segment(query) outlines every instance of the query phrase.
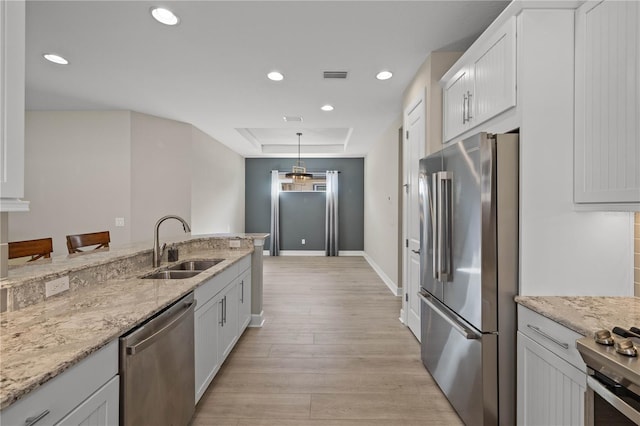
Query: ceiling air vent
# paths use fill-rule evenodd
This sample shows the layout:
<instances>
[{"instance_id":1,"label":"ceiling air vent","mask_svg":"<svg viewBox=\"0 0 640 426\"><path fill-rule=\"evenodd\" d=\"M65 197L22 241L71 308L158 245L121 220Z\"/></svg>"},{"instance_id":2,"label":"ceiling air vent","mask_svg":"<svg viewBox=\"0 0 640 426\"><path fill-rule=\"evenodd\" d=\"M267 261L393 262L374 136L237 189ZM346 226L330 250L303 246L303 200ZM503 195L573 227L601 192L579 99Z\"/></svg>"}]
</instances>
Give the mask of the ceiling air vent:
<instances>
[{"instance_id":1,"label":"ceiling air vent","mask_svg":"<svg viewBox=\"0 0 640 426\"><path fill-rule=\"evenodd\" d=\"M283 119L287 122L302 122L303 120L303 118L299 116L284 116Z\"/></svg>"},{"instance_id":2,"label":"ceiling air vent","mask_svg":"<svg viewBox=\"0 0 640 426\"><path fill-rule=\"evenodd\" d=\"M324 70L323 75L325 79L346 79L348 74L346 71L325 71Z\"/></svg>"}]
</instances>

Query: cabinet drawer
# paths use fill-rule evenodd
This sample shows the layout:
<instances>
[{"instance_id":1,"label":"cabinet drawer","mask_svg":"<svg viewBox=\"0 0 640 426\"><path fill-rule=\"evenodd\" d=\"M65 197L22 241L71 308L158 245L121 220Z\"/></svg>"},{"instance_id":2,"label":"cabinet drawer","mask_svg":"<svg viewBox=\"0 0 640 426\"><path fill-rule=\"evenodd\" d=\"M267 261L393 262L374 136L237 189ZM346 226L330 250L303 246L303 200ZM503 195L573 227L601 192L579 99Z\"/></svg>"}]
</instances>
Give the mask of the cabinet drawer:
<instances>
[{"instance_id":1,"label":"cabinet drawer","mask_svg":"<svg viewBox=\"0 0 640 426\"><path fill-rule=\"evenodd\" d=\"M250 268L251 267L251 263L252 255L248 255L240 260L237 264L238 266L238 273L241 274L246 270Z\"/></svg>"},{"instance_id":2,"label":"cabinet drawer","mask_svg":"<svg viewBox=\"0 0 640 426\"><path fill-rule=\"evenodd\" d=\"M24 425L27 418L36 417L48 411L37 424L37 426L54 425L111 379L118 374L118 341L115 340L102 349L86 358L24 397L12 405L0 412L0 424L7 425Z\"/></svg>"},{"instance_id":3,"label":"cabinet drawer","mask_svg":"<svg viewBox=\"0 0 640 426\"><path fill-rule=\"evenodd\" d=\"M560 357L581 371L586 372L586 367L576 347L575 341L583 337L581 334L575 332L556 322L536 313L531 310L518 304L518 330L522 333L542 346Z\"/></svg>"},{"instance_id":4,"label":"cabinet drawer","mask_svg":"<svg viewBox=\"0 0 640 426\"><path fill-rule=\"evenodd\" d=\"M205 305L206 302L222 290L237 277L238 273L237 264L234 264L210 279L194 290L194 298L197 302L196 307L196 311L201 307Z\"/></svg>"}]
</instances>

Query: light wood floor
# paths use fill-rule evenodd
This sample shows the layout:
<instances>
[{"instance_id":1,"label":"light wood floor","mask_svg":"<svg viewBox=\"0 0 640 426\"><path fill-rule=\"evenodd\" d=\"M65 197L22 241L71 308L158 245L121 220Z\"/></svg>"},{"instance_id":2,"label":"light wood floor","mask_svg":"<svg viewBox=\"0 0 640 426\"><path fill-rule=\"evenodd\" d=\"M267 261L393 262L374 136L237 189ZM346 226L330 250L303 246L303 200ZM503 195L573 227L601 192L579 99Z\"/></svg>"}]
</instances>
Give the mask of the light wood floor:
<instances>
[{"instance_id":1,"label":"light wood floor","mask_svg":"<svg viewBox=\"0 0 640 426\"><path fill-rule=\"evenodd\" d=\"M196 408L193 426L212 425L256 426L261 425L305 426L310 425L350 426L379 425L458 425L462 423L421 363L419 344L410 331L398 321L402 301L393 295L362 257L264 257L264 305L265 323L263 327L247 329Z\"/></svg>"}]
</instances>

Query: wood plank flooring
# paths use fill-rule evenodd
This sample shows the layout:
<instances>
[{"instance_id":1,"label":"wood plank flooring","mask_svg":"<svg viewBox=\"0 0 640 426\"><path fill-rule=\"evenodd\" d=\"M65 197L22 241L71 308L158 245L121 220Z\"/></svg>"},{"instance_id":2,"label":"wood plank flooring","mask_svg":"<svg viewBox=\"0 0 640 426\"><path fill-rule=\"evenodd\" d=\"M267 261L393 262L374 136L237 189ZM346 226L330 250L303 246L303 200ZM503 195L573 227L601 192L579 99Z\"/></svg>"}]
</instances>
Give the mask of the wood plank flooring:
<instances>
[{"instance_id":1,"label":"wood plank flooring","mask_svg":"<svg viewBox=\"0 0 640 426\"><path fill-rule=\"evenodd\" d=\"M196 408L192 426L219 425L228 426L294 426L462 425L460 420L421 363L419 342L398 320L402 301L393 295L362 257L264 257L264 303L265 323L263 327L247 329Z\"/></svg>"}]
</instances>

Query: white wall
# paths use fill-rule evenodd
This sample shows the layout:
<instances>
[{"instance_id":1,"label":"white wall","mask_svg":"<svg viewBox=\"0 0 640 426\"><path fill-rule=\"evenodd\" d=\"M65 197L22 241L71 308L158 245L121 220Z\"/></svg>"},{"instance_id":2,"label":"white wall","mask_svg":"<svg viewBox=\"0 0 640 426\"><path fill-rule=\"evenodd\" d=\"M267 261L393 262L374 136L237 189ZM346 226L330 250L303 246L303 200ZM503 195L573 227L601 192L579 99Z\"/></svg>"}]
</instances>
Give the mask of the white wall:
<instances>
[{"instance_id":1,"label":"white wall","mask_svg":"<svg viewBox=\"0 0 640 426\"><path fill-rule=\"evenodd\" d=\"M31 212L9 214L9 241L53 237L55 256L67 254L65 235L108 230L113 246L142 241L152 241L155 222L164 215L175 214L185 218L192 226L193 234L244 231L244 158L189 124L129 111L28 111L26 115L25 162L25 198L31 202ZM160 237L184 235L181 223L170 219L161 226ZM115 227L115 217L125 218L125 227Z\"/></svg>"},{"instance_id":2,"label":"white wall","mask_svg":"<svg viewBox=\"0 0 640 426\"><path fill-rule=\"evenodd\" d=\"M573 201L573 74L573 10L562 11L528 11L519 17L519 51L528 53L519 58L518 77L518 108L521 112L520 141L520 293L526 295L633 295L632 256L633 223L631 213L584 212L576 211Z\"/></svg>"},{"instance_id":3,"label":"white wall","mask_svg":"<svg viewBox=\"0 0 640 426\"><path fill-rule=\"evenodd\" d=\"M161 217L169 214L178 215L191 223L191 125L185 123L134 112L131 116L131 205L132 209L131 220L131 241L153 240L154 223ZM160 230L160 236L175 236L185 234L182 226L176 219L164 222Z\"/></svg>"},{"instance_id":4,"label":"white wall","mask_svg":"<svg viewBox=\"0 0 640 426\"><path fill-rule=\"evenodd\" d=\"M29 213L9 213L9 241L53 237L54 255L66 255L66 235L80 233L109 230L114 245L130 241L129 227L115 228L114 217L129 217L131 209L129 177L131 162L129 150L130 132L130 113L126 111L86 111L80 112L58 111L27 111L26 116L25 147L25 198L31 202Z\"/></svg>"},{"instance_id":5,"label":"white wall","mask_svg":"<svg viewBox=\"0 0 640 426\"><path fill-rule=\"evenodd\" d=\"M191 173L191 218L192 235L200 234L238 232L244 232L245 214L245 173L244 158L198 129L192 126Z\"/></svg>"},{"instance_id":6,"label":"white wall","mask_svg":"<svg viewBox=\"0 0 640 426\"><path fill-rule=\"evenodd\" d=\"M397 287L401 285L398 266L398 236L401 231L398 222L398 209L399 139L398 131L402 125L402 116L398 117L369 151L365 159L364 188L364 246L366 255Z\"/></svg>"}]
</instances>

